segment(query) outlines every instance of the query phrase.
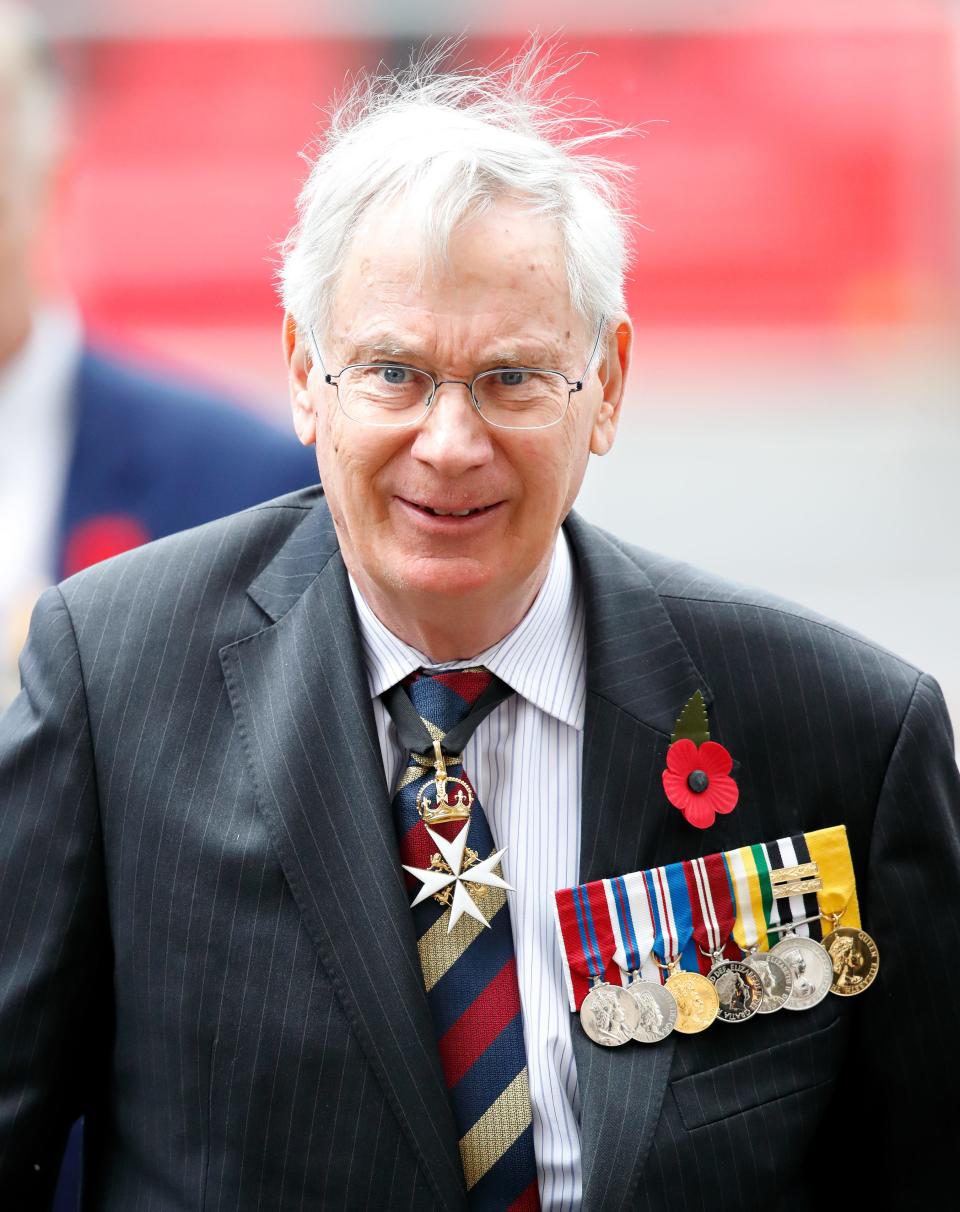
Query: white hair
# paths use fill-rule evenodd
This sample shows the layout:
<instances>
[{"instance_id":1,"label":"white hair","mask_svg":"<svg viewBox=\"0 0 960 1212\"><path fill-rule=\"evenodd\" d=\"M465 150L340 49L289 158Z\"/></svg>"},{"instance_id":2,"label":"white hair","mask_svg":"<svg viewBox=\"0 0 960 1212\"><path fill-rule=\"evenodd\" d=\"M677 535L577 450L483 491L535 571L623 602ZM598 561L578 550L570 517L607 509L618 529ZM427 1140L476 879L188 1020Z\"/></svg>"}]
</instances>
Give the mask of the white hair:
<instances>
[{"instance_id":1,"label":"white hair","mask_svg":"<svg viewBox=\"0 0 960 1212\"><path fill-rule=\"evenodd\" d=\"M32 173L46 170L61 150L64 138L64 122L60 73L37 17L22 5L0 0L0 115L3 121L3 137L10 140L16 163Z\"/></svg>"},{"instance_id":2,"label":"white hair","mask_svg":"<svg viewBox=\"0 0 960 1212\"><path fill-rule=\"evenodd\" d=\"M569 96L558 96L557 83L580 59L555 62L551 46L533 43L515 59L491 68L448 68L452 45L419 56L406 70L364 77L329 112L329 124L298 200L298 221L284 243L279 293L302 333L311 324L326 327L339 269L355 232L373 207L396 201L407 203L420 222L421 263L445 258L451 233L461 221L480 214L501 198L517 199L558 224L562 237L571 305L592 327L624 308L627 222L619 206L618 191L629 170L584 148L631 132L592 116L570 113Z\"/></svg>"}]
</instances>

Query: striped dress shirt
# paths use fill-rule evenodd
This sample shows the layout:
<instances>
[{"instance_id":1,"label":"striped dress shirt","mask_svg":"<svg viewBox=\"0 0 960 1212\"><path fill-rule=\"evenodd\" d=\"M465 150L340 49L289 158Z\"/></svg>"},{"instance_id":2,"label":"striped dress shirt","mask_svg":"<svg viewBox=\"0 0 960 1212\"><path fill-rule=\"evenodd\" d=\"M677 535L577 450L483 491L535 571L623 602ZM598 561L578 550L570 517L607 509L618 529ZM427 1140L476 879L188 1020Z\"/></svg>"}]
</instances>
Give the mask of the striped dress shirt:
<instances>
[{"instance_id":1,"label":"striped dress shirt","mask_svg":"<svg viewBox=\"0 0 960 1212\"><path fill-rule=\"evenodd\" d=\"M385 774L391 794L407 759L380 695L417 668L448 669L484 665L516 691L482 722L464 749L463 763L487 815L496 847L508 847L502 861L505 878L516 890L508 894L523 1014L541 1206L547 1212L575 1212L581 1201L581 1162L578 1089L569 1015L553 911L554 891L577 883L579 862L581 773L586 686L584 608L566 538L561 529L544 585L523 620L499 642L468 660L438 664L394 636L374 614L351 579Z\"/></svg>"}]
</instances>

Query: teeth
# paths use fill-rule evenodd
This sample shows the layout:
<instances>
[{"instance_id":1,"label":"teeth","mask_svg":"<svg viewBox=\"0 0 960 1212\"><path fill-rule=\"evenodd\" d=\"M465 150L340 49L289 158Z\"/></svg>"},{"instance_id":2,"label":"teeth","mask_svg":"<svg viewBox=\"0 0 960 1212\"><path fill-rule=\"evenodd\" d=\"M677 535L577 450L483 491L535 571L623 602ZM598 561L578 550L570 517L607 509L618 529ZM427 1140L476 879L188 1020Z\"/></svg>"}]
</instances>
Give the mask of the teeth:
<instances>
[{"instance_id":1,"label":"teeth","mask_svg":"<svg viewBox=\"0 0 960 1212\"><path fill-rule=\"evenodd\" d=\"M477 511L476 509L470 509L455 511L443 511L429 507L425 507L434 515L443 517L448 516L465 517Z\"/></svg>"}]
</instances>

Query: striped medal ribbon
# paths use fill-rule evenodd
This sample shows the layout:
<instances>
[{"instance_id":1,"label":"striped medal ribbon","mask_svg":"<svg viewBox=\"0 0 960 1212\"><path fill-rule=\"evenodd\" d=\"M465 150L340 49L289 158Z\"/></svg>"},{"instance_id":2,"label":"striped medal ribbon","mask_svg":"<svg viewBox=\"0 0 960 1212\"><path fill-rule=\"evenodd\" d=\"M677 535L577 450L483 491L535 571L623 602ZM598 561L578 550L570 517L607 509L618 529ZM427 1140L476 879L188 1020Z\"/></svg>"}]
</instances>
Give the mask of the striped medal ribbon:
<instances>
[{"instance_id":1,"label":"striped medal ribbon","mask_svg":"<svg viewBox=\"0 0 960 1212\"><path fill-rule=\"evenodd\" d=\"M740 1023L753 1016L761 1005L763 989L758 973L738 958L723 958L725 949L730 953L735 946L731 941L735 909L733 891L724 855L717 853L685 863L694 913L693 932L701 962L710 964L707 974L718 995L718 1022Z\"/></svg>"},{"instance_id":2,"label":"striped medal ribbon","mask_svg":"<svg viewBox=\"0 0 960 1212\"><path fill-rule=\"evenodd\" d=\"M412 893L418 879L422 885L411 907L425 988L458 1137L469 1209L531 1211L540 1208L527 1066L514 945L504 880L487 818L461 765L459 754L479 720L510 692L486 670L477 668L436 673L420 672L383 697L410 755L392 803L400 853ZM430 813L430 828L421 813Z\"/></svg>"},{"instance_id":3,"label":"striped medal ribbon","mask_svg":"<svg viewBox=\"0 0 960 1212\"><path fill-rule=\"evenodd\" d=\"M719 1008L718 995L712 982L700 972L695 942L693 937L694 921L684 863L675 863L652 869L644 873L653 909L656 929L653 948L663 966L669 973L664 985L677 1002L678 1013L674 1029L685 1034L696 1033L706 1029L716 1018Z\"/></svg>"},{"instance_id":4,"label":"striped medal ribbon","mask_svg":"<svg viewBox=\"0 0 960 1212\"><path fill-rule=\"evenodd\" d=\"M769 930L780 940L770 947L770 954L786 963L791 968L792 984L791 991L783 1003L782 1009L797 1011L811 1009L826 997L830 990L833 975L830 957L819 941L822 937L819 904L815 893L793 893L777 897L776 880L777 872L812 862L805 836L801 833L764 844L773 897Z\"/></svg>"},{"instance_id":5,"label":"striped medal ribbon","mask_svg":"<svg viewBox=\"0 0 960 1212\"><path fill-rule=\"evenodd\" d=\"M557 920L566 956L572 1003L580 1012L580 1021L586 1035L595 1043L605 1047L620 1046L631 1039L639 1021L639 1010L635 1001L621 983L620 971L613 959L615 944L603 880L593 882L555 893Z\"/></svg>"},{"instance_id":6,"label":"striped medal ribbon","mask_svg":"<svg viewBox=\"0 0 960 1212\"><path fill-rule=\"evenodd\" d=\"M815 893L793 893L788 896L776 897L776 872L811 862L811 855L803 833L764 843L774 905L771 915L771 925L777 928L773 931L779 937L788 930L800 937L808 937L819 941L822 936L818 900Z\"/></svg>"},{"instance_id":7,"label":"striped medal ribbon","mask_svg":"<svg viewBox=\"0 0 960 1212\"><path fill-rule=\"evenodd\" d=\"M656 1043L670 1034L675 1027L678 1011L675 996L661 983L661 971L652 958L655 935L653 910L647 885L642 872L603 881L607 899L608 910L617 945L614 952L614 959L623 974L628 991L637 1003L640 1013L640 1021L633 1038L642 1043Z\"/></svg>"},{"instance_id":8,"label":"striped medal ribbon","mask_svg":"<svg viewBox=\"0 0 960 1212\"><path fill-rule=\"evenodd\" d=\"M768 950L768 926L773 901L765 851L761 845L740 847L725 854L735 902L734 939L744 953L744 962L758 973L763 989L763 996L757 1012L761 1014L773 1013L784 1005L792 989L793 979L791 967L782 959L772 955Z\"/></svg>"}]
</instances>

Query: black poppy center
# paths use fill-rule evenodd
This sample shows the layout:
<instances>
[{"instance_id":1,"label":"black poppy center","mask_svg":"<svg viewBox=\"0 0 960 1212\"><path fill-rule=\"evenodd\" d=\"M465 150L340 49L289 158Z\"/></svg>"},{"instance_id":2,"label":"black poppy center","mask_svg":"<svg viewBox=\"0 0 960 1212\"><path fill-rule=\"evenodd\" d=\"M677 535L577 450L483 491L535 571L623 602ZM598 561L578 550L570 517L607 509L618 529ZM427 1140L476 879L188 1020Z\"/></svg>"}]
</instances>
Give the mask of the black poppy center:
<instances>
[{"instance_id":1,"label":"black poppy center","mask_svg":"<svg viewBox=\"0 0 960 1212\"><path fill-rule=\"evenodd\" d=\"M688 775L687 782L689 789L695 793L701 793L705 791L709 785L709 777L703 770L694 770Z\"/></svg>"}]
</instances>

